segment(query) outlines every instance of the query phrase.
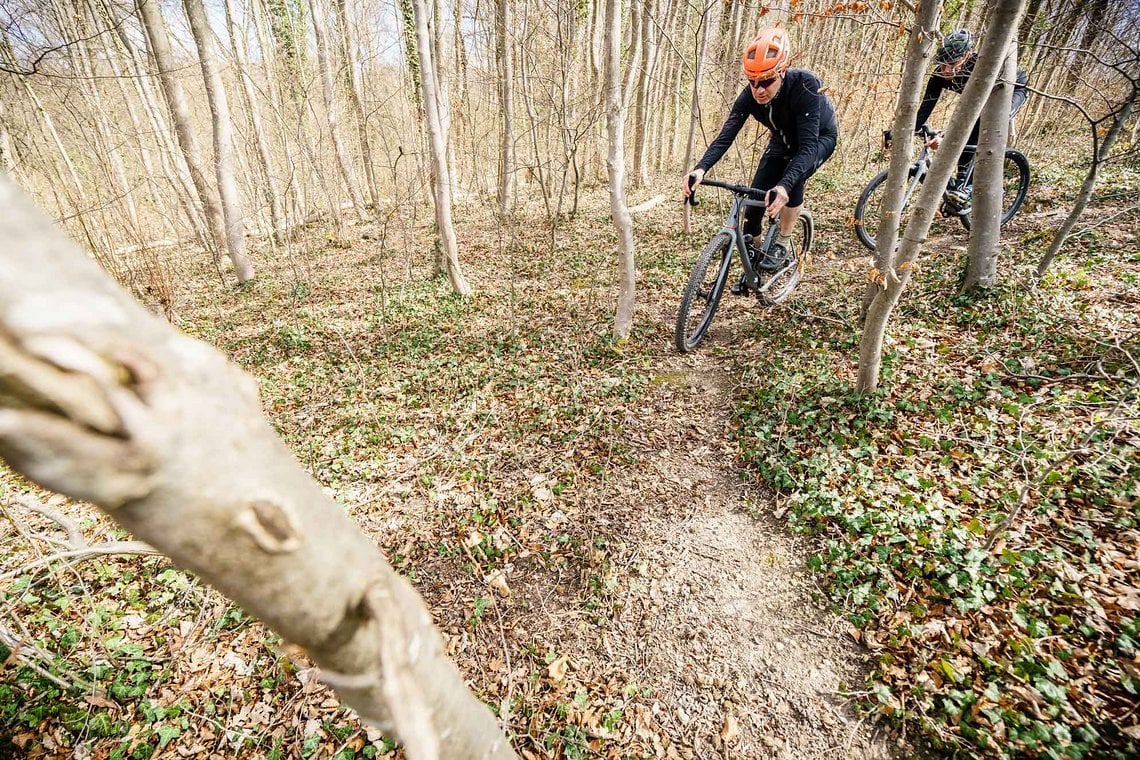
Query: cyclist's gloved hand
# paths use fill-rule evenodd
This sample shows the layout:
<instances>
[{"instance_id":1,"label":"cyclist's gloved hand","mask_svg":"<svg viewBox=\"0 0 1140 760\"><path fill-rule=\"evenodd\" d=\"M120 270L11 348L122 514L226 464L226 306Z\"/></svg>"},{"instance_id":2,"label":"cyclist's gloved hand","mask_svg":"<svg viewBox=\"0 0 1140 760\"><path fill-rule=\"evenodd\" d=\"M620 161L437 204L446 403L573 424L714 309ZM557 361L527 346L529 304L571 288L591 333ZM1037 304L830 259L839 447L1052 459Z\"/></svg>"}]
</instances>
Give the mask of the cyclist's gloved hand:
<instances>
[{"instance_id":1,"label":"cyclist's gloved hand","mask_svg":"<svg viewBox=\"0 0 1140 760\"><path fill-rule=\"evenodd\" d=\"M924 124L915 129L915 134L923 136L927 146L934 150L938 148L940 144L942 133L931 128Z\"/></svg>"},{"instance_id":2,"label":"cyclist's gloved hand","mask_svg":"<svg viewBox=\"0 0 1140 760\"><path fill-rule=\"evenodd\" d=\"M691 195L693 190L700 184L705 174L705 169L697 168L685 175L683 182L683 197L687 199Z\"/></svg>"},{"instance_id":3,"label":"cyclist's gloved hand","mask_svg":"<svg viewBox=\"0 0 1140 760\"><path fill-rule=\"evenodd\" d=\"M787 203L789 199L787 190L781 185L776 185L766 193L765 200L767 207L766 213L770 216L774 217Z\"/></svg>"}]
</instances>

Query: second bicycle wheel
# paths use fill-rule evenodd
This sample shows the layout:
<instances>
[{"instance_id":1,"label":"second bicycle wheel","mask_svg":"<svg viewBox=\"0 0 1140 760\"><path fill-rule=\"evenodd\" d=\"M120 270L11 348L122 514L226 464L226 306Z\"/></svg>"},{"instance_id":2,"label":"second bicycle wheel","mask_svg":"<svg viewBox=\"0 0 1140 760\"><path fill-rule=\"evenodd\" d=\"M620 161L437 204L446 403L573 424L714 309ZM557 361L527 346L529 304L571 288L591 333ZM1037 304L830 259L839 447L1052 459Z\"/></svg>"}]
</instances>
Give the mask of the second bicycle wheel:
<instances>
[{"instance_id":1,"label":"second bicycle wheel","mask_svg":"<svg viewBox=\"0 0 1140 760\"><path fill-rule=\"evenodd\" d=\"M1003 165L1003 185L1001 225L1005 225L1017 212L1026 198L1030 181L1030 169L1028 161L1025 155L1015 149L1006 149ZM971 215L967 213L960 217L962 224L967 230L971 229Z\"/></svg>"},{"instance_id":2,"label":"second bicycle wheel","mask_svg":"<svg viewBox=\"0 0 1140 760\"><path fill-rule=\"evenodd\" d=\"M881 209L885 194L885 185L888 171L884 170L874 177L863 190L855 206L854 215L855 232L859 240L867 249L874 251L876 247L876 237L881 217ZM904 205L900 220L900 230L905 228L909 215L909 200L917 190L909 185L918 185L913 176L908 179L908 187L904 196L907 200Z\"/></svg>"},{"instance_id":3,"label":"second bicycle wheel","mask_svg":"<svg viewBox=\"0 0 1140 760\"><path fill-rule=\"evenodd\" d=\"M727 281L733 247L732 239L727 232L721 232L714 236L700 253L687 284L683 292L675 330L675 344L679 352L687 353L699 345L714 317Z\"/></svg>"}]
</instances>

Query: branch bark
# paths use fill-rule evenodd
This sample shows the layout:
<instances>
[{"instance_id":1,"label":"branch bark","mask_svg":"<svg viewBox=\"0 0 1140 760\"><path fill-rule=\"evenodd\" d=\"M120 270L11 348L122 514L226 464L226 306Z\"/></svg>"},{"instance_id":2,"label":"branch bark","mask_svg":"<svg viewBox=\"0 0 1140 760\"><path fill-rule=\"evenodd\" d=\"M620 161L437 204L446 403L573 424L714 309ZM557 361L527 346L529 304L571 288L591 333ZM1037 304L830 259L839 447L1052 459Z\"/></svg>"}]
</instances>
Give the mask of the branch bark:
<instances>
[{"instance_id":1,"label":"branch bark","mask_svg":"<svg viewBox=\"0 0 1140 760\"><path fill-rule=\"evenodd\" d=\"M447 659L423 601L292 456L261 413L254 381L211 347L187 337L149 313L58 232L7 177L0 175L0 269L6 276L0 294L0 454L13 469L45 487L97 505L117 523L221 591L287 639L305 648L346 702L365 720L403 741L408 758L514 758L513 752L489 711L465 689L461 674Z\"/></svg>"},{"instance_id":2,"label":"branch bark","mask_svg":"<svg viewBox=\"0 0 1140 760\"><path fill-rule=\"evenodd\" d=\"M1009 134L1011 100L1017 69L1015 43L1011 41L1011 48L1007 54L1002 74L990 95L981 113L978 144L976 149L972 206L973 223L968 244L968 267L961 292L993 287L997 279L997 262L1000 251L1000 244L1005 152Z\"/></svg>"}]
</instances>

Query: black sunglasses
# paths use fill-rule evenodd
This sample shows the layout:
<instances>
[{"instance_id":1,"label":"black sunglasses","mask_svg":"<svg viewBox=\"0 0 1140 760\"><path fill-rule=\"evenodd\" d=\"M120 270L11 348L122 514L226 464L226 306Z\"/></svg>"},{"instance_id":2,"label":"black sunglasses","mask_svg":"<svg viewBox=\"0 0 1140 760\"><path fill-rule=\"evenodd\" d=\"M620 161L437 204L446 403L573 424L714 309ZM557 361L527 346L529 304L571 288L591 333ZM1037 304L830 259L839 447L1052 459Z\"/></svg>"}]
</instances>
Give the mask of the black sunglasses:
<instances>
[{"instance_id":1,"label":"black sunglasses","mask_svg":"<svg viewBox=\"0 0 1140 760\"><path fill-rule=\"evenodd\" d=\"M778 77L774 77L762 80L747 80L750 87L754 89L763 89L769 87L778 80Z\"/></svg>"}]
</instances>

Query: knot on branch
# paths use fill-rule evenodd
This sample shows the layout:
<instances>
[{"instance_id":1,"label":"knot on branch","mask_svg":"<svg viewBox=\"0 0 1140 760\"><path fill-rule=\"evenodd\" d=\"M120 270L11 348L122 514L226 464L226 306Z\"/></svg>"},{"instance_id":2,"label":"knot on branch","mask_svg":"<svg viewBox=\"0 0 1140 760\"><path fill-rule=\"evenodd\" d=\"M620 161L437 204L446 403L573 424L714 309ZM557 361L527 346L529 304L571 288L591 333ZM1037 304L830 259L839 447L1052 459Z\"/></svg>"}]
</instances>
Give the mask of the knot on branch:
<instances>
[{"instance_id":1,"label":"knot on branch","mask_svg":"<svg viewBox=\"0 0 1140 760\"><path fill-rule=\"evenodd\" d=\"M288 507L266 500L255 500L246 505L238 514L235 520L236 527L249 535L262 550L271 554L281 554L295 551L301 544L301 531L296 517Z\"/></svg>"}]
</instances>

